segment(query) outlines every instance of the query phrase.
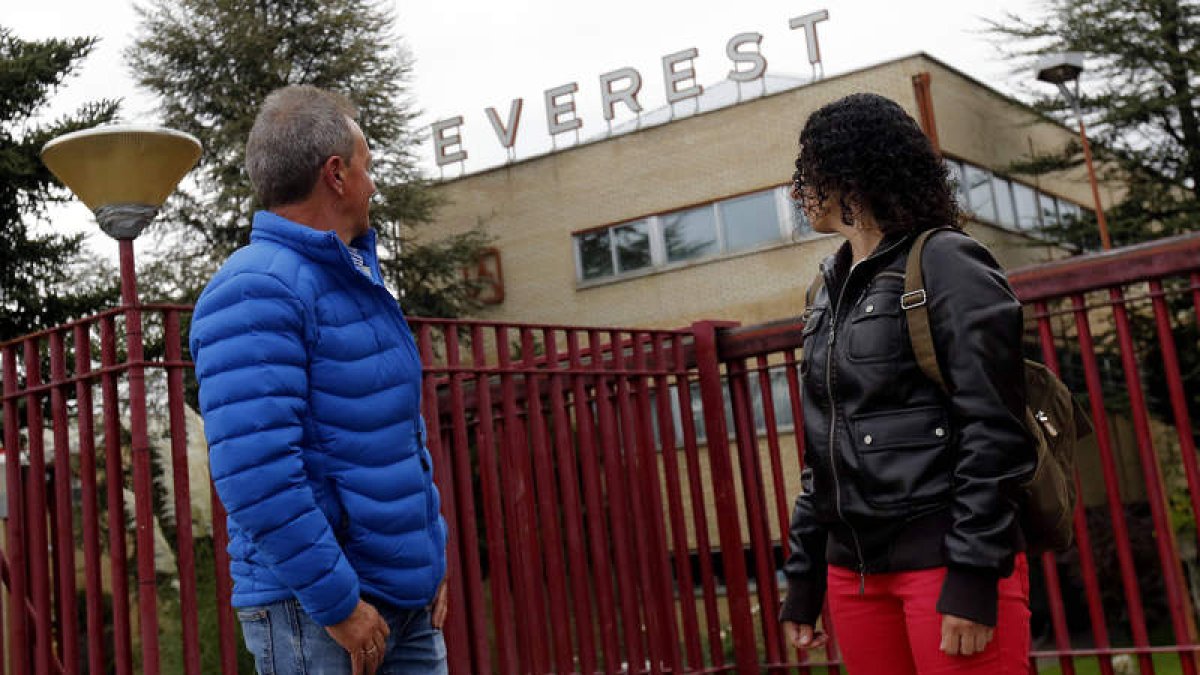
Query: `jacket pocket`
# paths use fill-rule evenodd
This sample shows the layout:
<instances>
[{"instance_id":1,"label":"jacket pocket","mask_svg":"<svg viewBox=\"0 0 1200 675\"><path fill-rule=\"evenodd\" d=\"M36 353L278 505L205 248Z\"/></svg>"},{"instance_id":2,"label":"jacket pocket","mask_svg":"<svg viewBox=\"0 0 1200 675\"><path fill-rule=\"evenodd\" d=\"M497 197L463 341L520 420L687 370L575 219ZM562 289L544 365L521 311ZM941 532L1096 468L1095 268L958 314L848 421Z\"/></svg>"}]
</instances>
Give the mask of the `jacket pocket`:
<instances>
[{"instance_id":1,"label":"jacket pocket","mask_svg":"<svg viewBox=\"0 0 1200 675\"><path fill-rule=\"evenodd\" d=\"M942 407L926 407L857 415L850 420L854 448L860 465L865 499L871 505L881 507L918 504L942 500L950 494L952 487L952 471L951 432L946 412Z\"/></svg>"},{"instance_id":2,"label":"jacket pocket","mask_svg":"<svg viewBox=\"0 0 1200 675\"><path fill-rule=\"evenodd\" d=\"M869 294L857 305L851 317L847 334L847 353L850 360L856 362L890 361L899 357L903 351L904 338L898 292L889 290Z\"/></svg>"}]
</instances>

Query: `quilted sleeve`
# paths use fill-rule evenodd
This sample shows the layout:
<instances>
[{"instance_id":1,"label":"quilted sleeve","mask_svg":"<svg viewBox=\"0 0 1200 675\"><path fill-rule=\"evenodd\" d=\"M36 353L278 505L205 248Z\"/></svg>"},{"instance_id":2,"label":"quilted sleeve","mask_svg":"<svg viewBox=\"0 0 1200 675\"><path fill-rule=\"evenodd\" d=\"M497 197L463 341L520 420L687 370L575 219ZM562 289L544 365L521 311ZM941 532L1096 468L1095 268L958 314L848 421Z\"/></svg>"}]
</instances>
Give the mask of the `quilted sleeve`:
<instances>
[{"instance_id":1,"label":"quilted sleeve","mask_svg":"<svg viewBox=\"0 0 1200 675\"><path fill-rule=\"evenodd\" d=\"M359 600L359 582L308 484L304 461L305 421L308 414L307 336L304 306L284 283L269 274L242 272L208 288L196 307L191 329L191 347L200 388L200 404L210 451L210 468L216 489L233 523L245 533L277 579L292 590L306 612L321 625L334 625L348 617Z\"/></svg>"}]
</instances>

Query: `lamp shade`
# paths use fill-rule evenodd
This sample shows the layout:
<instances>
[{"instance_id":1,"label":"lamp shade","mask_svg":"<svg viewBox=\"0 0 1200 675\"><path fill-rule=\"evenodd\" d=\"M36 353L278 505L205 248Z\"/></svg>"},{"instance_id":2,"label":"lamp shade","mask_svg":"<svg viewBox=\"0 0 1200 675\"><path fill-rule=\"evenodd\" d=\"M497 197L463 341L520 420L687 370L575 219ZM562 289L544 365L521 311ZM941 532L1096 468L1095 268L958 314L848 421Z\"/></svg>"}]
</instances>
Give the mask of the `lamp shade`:
<instances>
[{"instance_id":1,"label":"lamp shade","mask_svg":"<svg viewBox=\"0 0 1200 675\"><path fill-rule=\"evenodd\" d=\"M1039 80L1053 84L1062 84L1077 79L1084 68L1084 55L1079 52L1066 52L1046 55L1038 59L1034 66L1034 70Z\"/></svg>"},{"instance_id":2,"label":"lamp shade","mask_svg":"<svg viewBox=\"0 0 1200 675\"><path fill-rule=\"evenodd\" d=\"M53 139L44 146L41 155L45 165L95 213L103 229L116 238L134 238L151 219L182 178L197 162L201 154L201 144L193 136L179 131L158 127L119 125L108 125L75 132ZM131 209L141 214L134 223L130 222Z\"/></svg>"}]
</instances>

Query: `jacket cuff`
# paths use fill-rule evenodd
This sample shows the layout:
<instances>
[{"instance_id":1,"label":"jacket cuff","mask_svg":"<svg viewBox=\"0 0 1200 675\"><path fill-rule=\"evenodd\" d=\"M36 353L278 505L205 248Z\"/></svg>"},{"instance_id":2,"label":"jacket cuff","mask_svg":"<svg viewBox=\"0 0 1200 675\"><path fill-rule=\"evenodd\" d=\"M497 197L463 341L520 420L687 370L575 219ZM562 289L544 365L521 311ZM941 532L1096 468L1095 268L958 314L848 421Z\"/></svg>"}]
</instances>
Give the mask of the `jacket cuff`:
<instances>
[{"instance_id":1,"label":"jacket cuff","mask_svg":"<svg viewBox=\"0 0 1200 675\"><path fill-rule=\"evenodd\" d=\"M303 609L315 622L324 627L336 625L348 618L356 607L360 599L361 588L358 577L344 556L340 555L334 570L323 581L322 596L335 598L331 605L319 608L310 606L312 597L310 593L298 594L298 599Z\"/></svg>"},{"instance_id":2,"label":"jacket cuff","mask_svg":"<svg viewBox=\"0 0 1200 675\"><path fill-rule=\"evenodd\" d=\"M802 624L814 625L820 616L823 604L826 587L824 578L819 580L809 577L789 577L787 593L779 614L779 620Z\"/></svg>"},{"instance_id":3,"label":"jacket cuff","mask_svg":"<svg viewBox=\"0 0 1200 675\"><path fill-rule=\"evenodd\" d=\"M992 627L997 623L998 588L999 576L996 571L988 569L951 565L948 570L936 608L939 613L954 616Z\"/></svg>"}]
</instances>

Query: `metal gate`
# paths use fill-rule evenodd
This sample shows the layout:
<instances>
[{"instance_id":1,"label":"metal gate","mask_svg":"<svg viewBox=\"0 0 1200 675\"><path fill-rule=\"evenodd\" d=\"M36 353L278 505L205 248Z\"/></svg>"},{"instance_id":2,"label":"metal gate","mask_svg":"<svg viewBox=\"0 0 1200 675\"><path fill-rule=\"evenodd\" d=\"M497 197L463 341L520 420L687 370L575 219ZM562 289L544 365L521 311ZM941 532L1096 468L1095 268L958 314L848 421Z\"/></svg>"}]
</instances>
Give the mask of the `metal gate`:
<instances>
[{"instance_id":1,"label":"metal gate","mask_svg":"<svg viewBox=\"0 0 1200 675\"><path fill-rule=\"evenodd\" d=\"M705 321L680 330L641 330L418 319L411 321L425 362L424 407L448 524L452 609L446 635L454 673L643 672L840 672L835 644L805 659L784 646L776 614L783 581L778 575L804 451L798 377L801 324L795 319L750 328ZM1 345L7 514L0 567L4 587L0 658L9 673L237 672L241 647L229 599L224 515L207 479L199 423L187 404L193 383L182 342L190 307L132 304ZM1077 548L1067 555L1043 557L1034 601L1039 641L1031 665L1068 672L1090 658L1102 673L1116 673L1112 657L1132 656L1145 674L1165 666L1196 673L1197 519L1200 514L1200 479L1191 417L1200 405L1200 234L1014 272L1010 279L1029 308L1029 346L1087 399L1099 429L1095 445L1080 457Z\"/></svg>"}]
</instances>

